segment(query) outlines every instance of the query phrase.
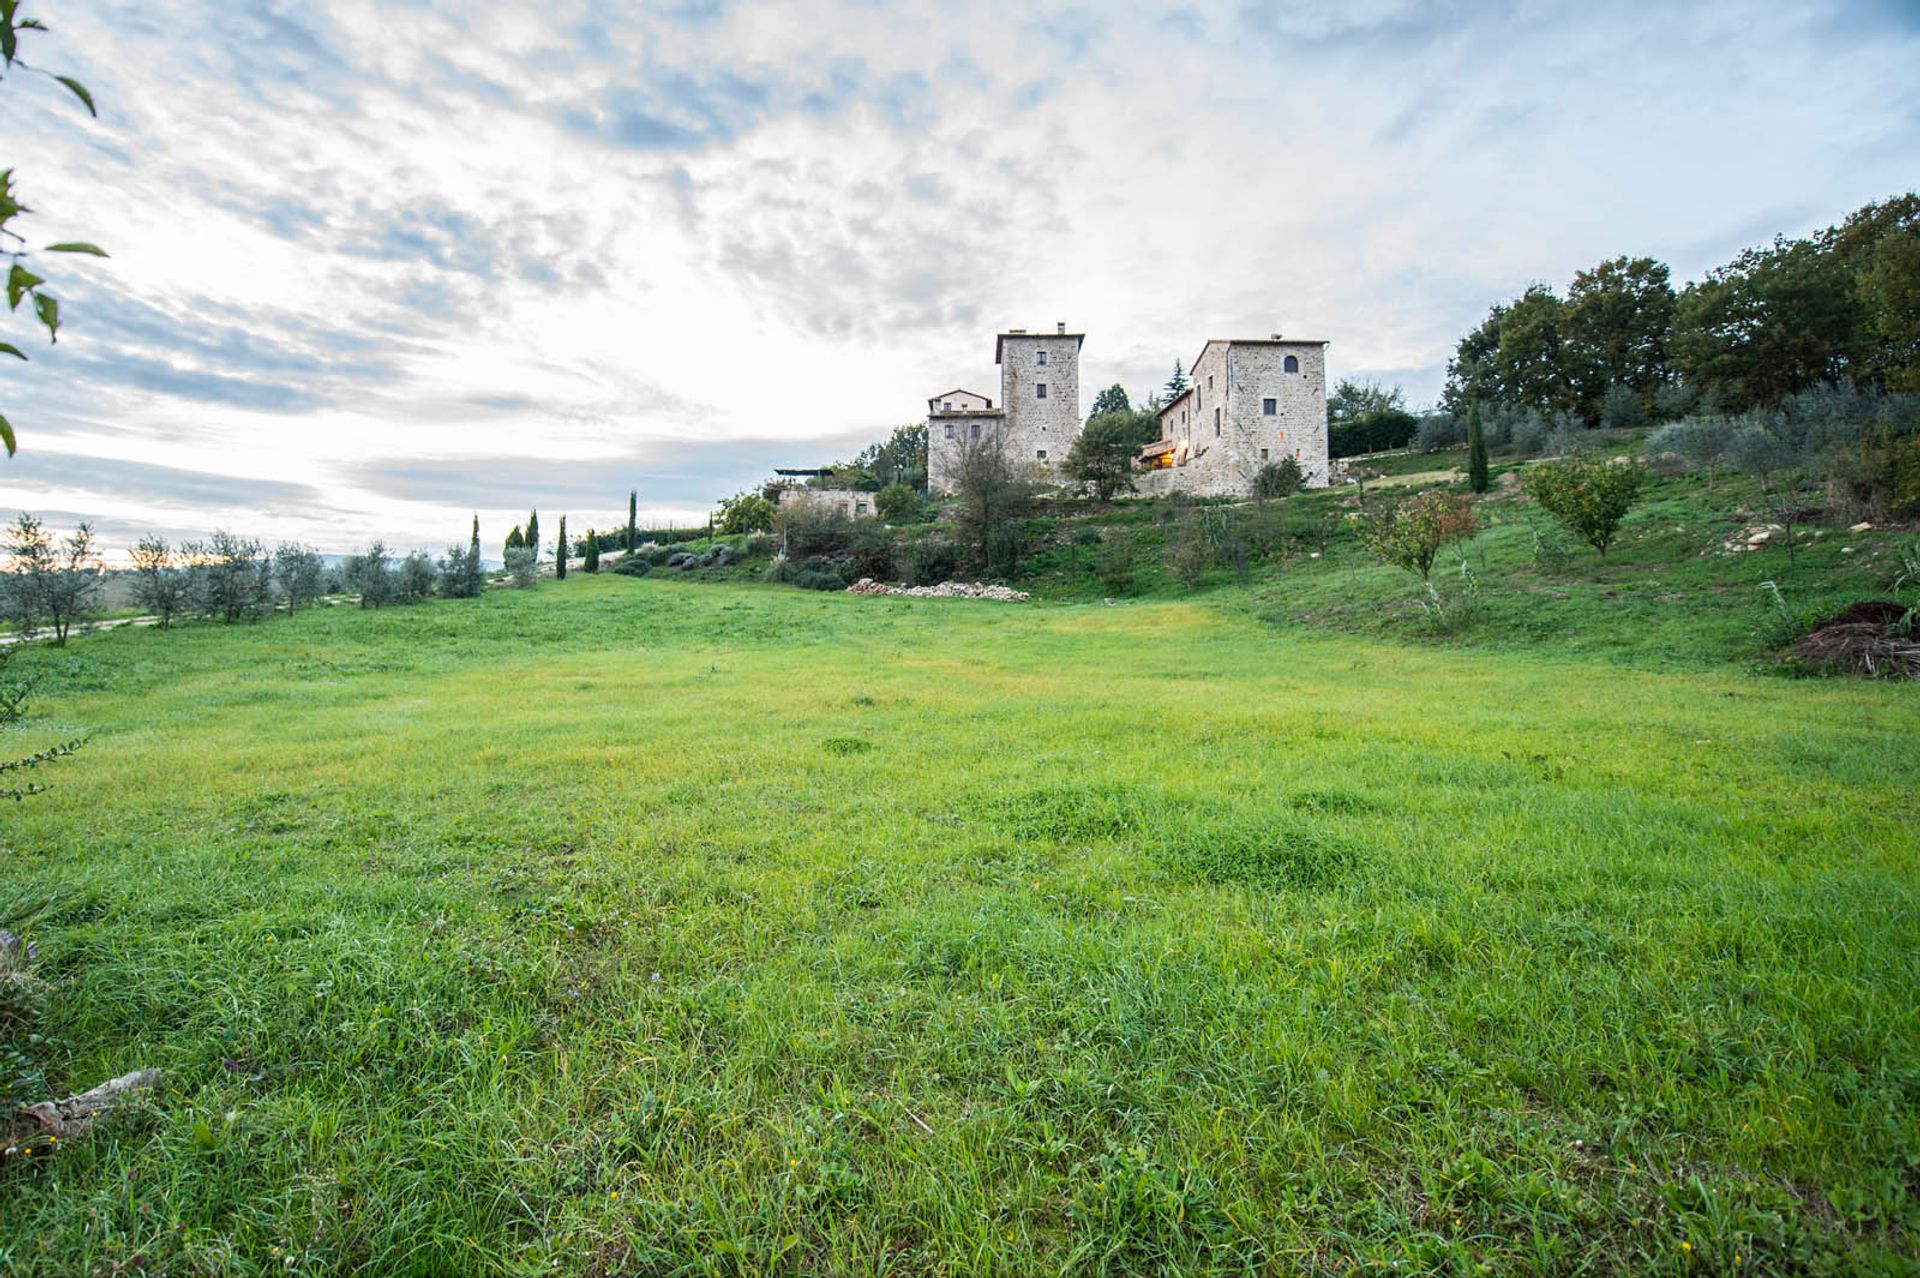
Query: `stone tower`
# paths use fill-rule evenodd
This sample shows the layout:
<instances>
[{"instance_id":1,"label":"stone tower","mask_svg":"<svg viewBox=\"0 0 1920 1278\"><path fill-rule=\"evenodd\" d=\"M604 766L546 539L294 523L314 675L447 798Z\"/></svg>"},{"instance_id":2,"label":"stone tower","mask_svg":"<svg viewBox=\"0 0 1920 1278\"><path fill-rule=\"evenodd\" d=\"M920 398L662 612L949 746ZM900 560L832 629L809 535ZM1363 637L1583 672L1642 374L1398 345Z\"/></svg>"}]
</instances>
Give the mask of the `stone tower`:
<instances>
[{"instance_id":1,"label":"stone tower","mask_svg":"<svg viewBox=\"0 0 1920 1278\"><path fill-rule=\"evenodd\" d=\"M1000 366L1000 402L1007 412L1006 448L1008 460L1031 465L1048 479L1059 479L1060 467L1080 430L1080 343L1086 340L1085 333L1069 333L1062 323L1050 333L1031 333L1013 328L993 340L993 362Z\"/></svg>"},{"instance_id":2,"label":"stone tower","mask_svg":"<svg viewBox=\"0 0 1920 1278\"><path fill-rule=\"evenodd\" d=\"M935 491L951 491L958 460L967 443L997 438L1011 464L1032 468L1044 482L1059 482L1061 465L1080 430L1079 356L1084 334L1067 332L1063 322L1051 333L1010 330L997 335L995 358L1001 369L1001 409L981 408L952 396L934 398L929 418L929 484Z\"/></svg>"}]
</instances>

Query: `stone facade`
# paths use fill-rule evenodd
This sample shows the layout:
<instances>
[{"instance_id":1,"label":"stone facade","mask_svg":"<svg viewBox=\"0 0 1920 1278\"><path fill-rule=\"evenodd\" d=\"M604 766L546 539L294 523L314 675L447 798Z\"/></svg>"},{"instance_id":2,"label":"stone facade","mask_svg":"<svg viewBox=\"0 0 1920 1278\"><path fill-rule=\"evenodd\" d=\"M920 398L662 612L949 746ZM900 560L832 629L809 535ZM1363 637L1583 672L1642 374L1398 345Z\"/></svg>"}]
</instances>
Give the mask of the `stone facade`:
<instances>
[{"instance_id":1,"label":"stone facade","mask_svg":"<svg viewBox=\"0 0 1920 1278\"><path fill-rule=\"evenodd\" d=\"M805 504L826 509L835 507L850 518L863 518L874 514L874 494L866 491L807 487L803 485L793 485L774 489L776 505L784 507Z\"/></svg>"},{"instance_id":2,"label":"stone facade","mask_svg":"<svg viewBox=\"0 0 1920 1278\"><path fill-rule=\"evenodd\" d=\"M1275 338L1208 341L1190 371L1191 387L1159 410L1161 440L1143 451L1142 460L1150 468L1139 478L1138 491L1154 495L1177 492L1199 495L1240 496L1250 493L1255 476L1263 466L1290 455L1298 461L1310 487L1329 483L1324 341Z\"/></svg>"},{"instance_id":3,"label":"stone facade","mask_svg":"<svg viewBox=\"0 0 1920 1278\"><path fill-rule=\"evenodd\" d=\"M1062 323L1052 334L1011 330L996 336L996 360L1001 370L1001 410L974 392L955 391L929 400L928 439L929 488L940 493L951 491L961 457L968 446L998 442L1012 462L1032 467L1043 481L1059 481L1061 464L1080 430L1079 356L1084 334L1068 333ZM961 396L970 397L963 408Z\"/></svg>"}]
</instances>

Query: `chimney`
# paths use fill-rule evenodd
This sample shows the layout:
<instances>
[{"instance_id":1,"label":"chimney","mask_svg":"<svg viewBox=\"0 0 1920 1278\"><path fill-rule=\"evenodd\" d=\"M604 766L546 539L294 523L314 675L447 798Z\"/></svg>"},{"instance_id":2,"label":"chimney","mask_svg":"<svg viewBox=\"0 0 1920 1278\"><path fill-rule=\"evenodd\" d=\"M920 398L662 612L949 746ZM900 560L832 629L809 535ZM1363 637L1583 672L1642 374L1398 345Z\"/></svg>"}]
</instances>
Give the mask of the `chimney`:
<instances>
[{"instance_id":1,"label":"chimney","mask_svg":"<svg viewBox=\"0 0 1920 1278\"><path fill-rule=\"evenodd\" d=\"M1013 328L1008 330L1010 335L1025 335L1027 330L1022 328Z\"/></svg>"},{"instance_id":2,"label":"chimney","mask_svg":"<svg viewBox=\"0 0 1920 1278\"><path fill-rule=\"evenodd\" d=\"M1057 324L1057 334L1064 335L1066 331L1066 327L1064 321L1059 321Z\"/></svg>"},{"instance_id":3,"label":"chimney","mask_svg":"<svg viewBox=\"0 0 1920 1278\"><path fill-rule=\"evenodd\" d=\"M1278 341L1283 340L1281 332L1274 332L1271 336L1271 340Z\"/></svg>"}]
</instances>

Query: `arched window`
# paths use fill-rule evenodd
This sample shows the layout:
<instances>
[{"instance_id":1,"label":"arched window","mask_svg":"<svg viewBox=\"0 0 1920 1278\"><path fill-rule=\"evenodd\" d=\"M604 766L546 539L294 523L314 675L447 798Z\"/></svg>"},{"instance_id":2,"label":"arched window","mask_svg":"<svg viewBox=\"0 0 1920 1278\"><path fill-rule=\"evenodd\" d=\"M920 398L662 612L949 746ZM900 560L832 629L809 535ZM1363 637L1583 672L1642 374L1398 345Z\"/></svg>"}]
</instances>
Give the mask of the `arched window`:
<instances>
[{"instance_id":1,"label":"arched window","mask_svg":"<svg viewBox=\"0 0 1920 1278\"><path fill-rule=\"evenodd\" d=\"M1293 374L1299 372L1299 362L1297 357L1293 355L1287 355L1284 360L1283 368L1286 373Z\"/></svg>"}]
</instances>

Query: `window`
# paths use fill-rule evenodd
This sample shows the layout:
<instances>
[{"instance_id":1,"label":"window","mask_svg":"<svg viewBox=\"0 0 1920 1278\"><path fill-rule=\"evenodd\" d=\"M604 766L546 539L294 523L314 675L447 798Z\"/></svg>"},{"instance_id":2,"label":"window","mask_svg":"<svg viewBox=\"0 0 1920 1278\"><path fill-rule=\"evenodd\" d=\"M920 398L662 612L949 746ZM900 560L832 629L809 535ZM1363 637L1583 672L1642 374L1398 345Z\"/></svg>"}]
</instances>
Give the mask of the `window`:
<instances>
[{"instance_id":1,"label":"window","mask_svg":"<svg viewBox=\"0 0 1920 1278\"><path fill-rule=\"evenodd\" d=\"M867 503L863 501L856 503L855 508L856 515L864 516L868 510Z\"/></svg>"},{"instance_id":2,"label":"window","mask_svg":"<svg viewBox=\"0 0 1920 1278\"><path fill-rule=\"evenodd\" d=\"M1217 437L1221 434L1221 409L1216 407L1214 415L1214 425L1216 436Z\"/></svg>"},{"instance_id":3,"label":"window","mask_svg":"<svg viewBox=\"0 0 1920 1278\"><path fill-rule=\"evenodd\" d=\"M1260 459L1264 462L1269 460L1270 453L1268 448L1261 448L1259 452Z\"/></svg>"},{"instance_id":4,"label":"window","mask_svg":"<svg viewBox=\"0 0 1920 1278\"><path fill-rule=\"evenodd\" d=\"M1275 416L1277 413L1277 400L1274 398L1264 398L1262 401L1262 411L1264 416Z\"/></svg>"},{"instance_id":5,"label":"window","mask_svg":"<svg viewBox=\"0 0 1920 1278\"><path fill-rule=\"evenodd\" d=\"M1287 355L1284 360L1283 366L1284 372L1291 374L1296 374L1300 371L1298 358L1293 355Z\"/></svg>"},{"instance_id":6,"label":"window","mask_svg":"<svg viewBox=\"0 0 1920 1278\"><path fill-rule=\"evenodd\" d=\"M976 440L980 438L981 428L979 422L971 424L970 437Z\"/></svg>"},{"instance_id":7,"label":"window","mask_svg":"<svg viewBox=\"0 0 1920 1278\"><path fill-rule=\"evenodd\" d=\"M954 423L946 423L944 426L944 438L950 440L955 437Z\"/></svg>"},{"instance_id":8,"label":"window","mask_svg":"<svg viewBox=\"0 0 1920 1278\"><path fill-rule=\"evenodd\" d=\"M1036 363L1039 365L1046 365L1048 361L1047 356L1049 352L1041 350L1036 353Z\"/></svg>"},{"instance_id":9,"label":"window","mask_svg":"<svg viewBox=\"0 0 1920 1278\"><path fill-rule=\"evenodd\" d=\"M1048 388L1046 383L1036 383L1036 399L1043 399L1047 398L1047 392Z\"/></svg>"},{"instance_id":10,"label":"window","mask_svg":"<svg viewBox=\"0 0 1920 1278\"><path fill-rule=\"evenodd\" d=\"M1207 387L1209 390L1213 389L1213 385L1214 379L1212 375L1209 375L1207 381Z\"/></svg>"},{"instance_id":11,"label":"window","mask_svg":"<svg viewBox=\"0 0 1920 1278\"><path fill-rule=\"evenodd\" d=\"M1046 460L1048 455L1046 449L1036 450L1036 458L1039 460Z\"/></svg>"},{"instance_id":12,"label":"window","mask_svg":"<svg viewBox=\"0 0 1920 1278\"><path fill-rule=\"evenodd\" d=\"M952 411L952 405L951 401L942 401L942 411Z\"/></svg>"}]
</instances>

